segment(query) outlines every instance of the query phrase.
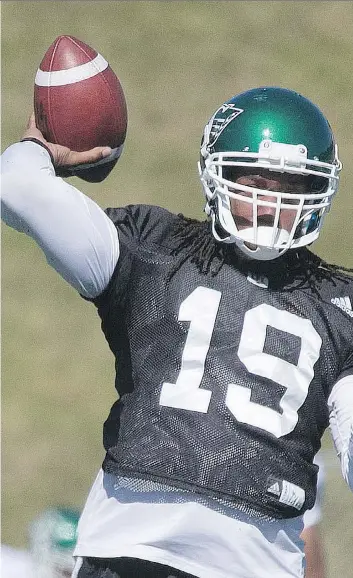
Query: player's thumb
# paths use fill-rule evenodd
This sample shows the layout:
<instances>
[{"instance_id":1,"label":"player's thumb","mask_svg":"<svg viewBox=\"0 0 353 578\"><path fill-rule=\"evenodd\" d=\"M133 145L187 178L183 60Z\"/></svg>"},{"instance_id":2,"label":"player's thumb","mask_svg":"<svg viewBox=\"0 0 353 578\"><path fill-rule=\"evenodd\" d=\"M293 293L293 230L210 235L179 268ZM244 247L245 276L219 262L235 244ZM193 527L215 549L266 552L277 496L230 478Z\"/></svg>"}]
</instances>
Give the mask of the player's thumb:
<instances>
[{"instance_id":1,"label":"player's thumb","mask_svg":"<svg viewBox=\"0 0 353 578\"><path fill-rule=\"evenodd\" d=\"M35 138L43 142L43 143L47 143L41 132L37 127L36 124L35 116L34 112L32 112L29 117L25 131L21 139L22 140L25 138Z\"/></svg>"},{"instance_id":2,"label":"player's thumb","mask_svg":"<svg viewBox=\"0 0 353 578\"><path fill-rule=\"evenodd\" d=\"M29 129L37 128L36 125L35 117L35 113L33 112L32 112L29 117L26 128Z\"/></svg>"},{"instance_id":3,"label":"player's thumb","mask_svg":"<svg viewBox=\"0 0 353 578\"><path fill-rule=\"evenodd\" d=\"M76 165L96 162L108 156L112 153L112 149L109 147L96 147L88 151L78 152L71 151L70 156L70 161L68 164L72 165Z\"/></svg>"}]
</instances>

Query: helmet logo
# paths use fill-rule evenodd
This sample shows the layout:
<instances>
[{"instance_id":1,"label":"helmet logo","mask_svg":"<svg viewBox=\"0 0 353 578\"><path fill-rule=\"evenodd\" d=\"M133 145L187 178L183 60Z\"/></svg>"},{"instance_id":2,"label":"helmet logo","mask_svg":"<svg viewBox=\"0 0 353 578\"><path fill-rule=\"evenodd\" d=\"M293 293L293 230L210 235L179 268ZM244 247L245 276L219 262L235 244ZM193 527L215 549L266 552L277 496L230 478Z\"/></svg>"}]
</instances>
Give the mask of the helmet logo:
<instances>
[{"instance_id":1,"label":"helmet logo","mask_svg":"<svg viewBox=\"0 0 353 578\"><path fill-rule=\"evenodd\" d=\"M216 142L220 135L224 130L235 118L241 114L244 110L237 107L232 103L225 103L220 106L211 118L208 124L208 128L209 132L207 146L212 146Z\"/></svg>"}]
</instances>

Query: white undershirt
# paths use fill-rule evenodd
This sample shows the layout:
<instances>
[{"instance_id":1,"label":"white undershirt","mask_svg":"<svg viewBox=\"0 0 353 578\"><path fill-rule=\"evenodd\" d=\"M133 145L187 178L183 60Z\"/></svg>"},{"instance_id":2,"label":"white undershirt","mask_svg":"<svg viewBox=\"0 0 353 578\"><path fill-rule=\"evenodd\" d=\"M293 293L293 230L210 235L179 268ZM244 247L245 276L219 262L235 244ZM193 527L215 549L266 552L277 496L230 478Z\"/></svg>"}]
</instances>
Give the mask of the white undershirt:
<instances>
[{"instance_id":1,"label":"white undershirt","mask_svg":"<svg viewBox=\"0 0 353 578\"><path fill-rule=\"evenodd\" d=\"M180 504L179 492L169 492L169 502L158 503L155 495L148 504L148 492L135 493L125 487L124 479L118 479L100 470L89 495L79 525L79 540L74 553L78 556L109 557L126 556L146 559L173 567L201 578L286 578L303 576L303 543L299 537L303 527L302 517L285 520L260 521L232 508L228 515L194 501L190 492L190 500Z\"/></svg>"},{"instance_id":2,"label":"white undershirt","mask_svg":"<svg viewBox=\"0 0 353 578\"><path fill-rule=\"evenodd\" d=\"M233 509L230 515L194 501L190 492L190 501L178 502L178 491L162 503L148 502L149 497L131 493L120 479L99 472L87 501L79 526L79 536L75 554L79 556L114 557L123 556L138 557L166 564L202 578L270 578L301 577L303 573L303 544L299 537L303 526L302 518L261 522ZM14 144L2 154L2 218L8 225L31 236L43 250L49 263L60 275L83 295L93 297L99 295L107 286L119 257L118 234L113 224L98 205L67 182L56 177L47 152L37 144L27 142ZM331 433L340 459L343 476L353 490L353 375L341 379L334 387L329 399Z\"/></svg>"},{"instance_id":3,"label":"white undershirt","mask_svg":"<svg viewBox=\"0 0 353 578\"><path fill-rule=\"evenodd\" d=\"M317 488L315 504L311 509L306 511L304 515L304 528L308 528L317 525L321 521L322 515L322 504L324 492L325 479L326 475L325 471L325 464L321 454L321 451L314 457L314 463L319 467L317 483Z\"/></svg>"}]
</instances>

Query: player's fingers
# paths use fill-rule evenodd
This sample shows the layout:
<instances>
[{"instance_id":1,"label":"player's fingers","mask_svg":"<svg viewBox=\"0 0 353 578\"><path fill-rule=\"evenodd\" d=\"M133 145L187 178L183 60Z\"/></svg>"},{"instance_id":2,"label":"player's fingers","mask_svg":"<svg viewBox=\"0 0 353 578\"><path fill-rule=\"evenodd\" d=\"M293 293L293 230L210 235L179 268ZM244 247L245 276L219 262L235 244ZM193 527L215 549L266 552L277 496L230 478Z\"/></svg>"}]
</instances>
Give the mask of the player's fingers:
<instances>
[{"instance_id":1,"label":"player's fingers","mask_svg":"<svg viewBox=\"0 0 353 578\"><path fill-rule=\"evenodd\" d=\"M78 152L71 151L68 159L67 160L67 164L71 165L75 165L98 162L97 161L110 155L113 150L109 147L96 147L88 151Z\"/></svg>"},{"instance_id":2,"label":"player's fingers","mask_svg":"<svg viewBox=\"0 0 353 578\"><path fill-rule=\"evenodd\" d=\"M29 117L26 128L29 129L37 128L36 125L35 116L34 112L32 112Z\"/></svg>"}]
</instances>

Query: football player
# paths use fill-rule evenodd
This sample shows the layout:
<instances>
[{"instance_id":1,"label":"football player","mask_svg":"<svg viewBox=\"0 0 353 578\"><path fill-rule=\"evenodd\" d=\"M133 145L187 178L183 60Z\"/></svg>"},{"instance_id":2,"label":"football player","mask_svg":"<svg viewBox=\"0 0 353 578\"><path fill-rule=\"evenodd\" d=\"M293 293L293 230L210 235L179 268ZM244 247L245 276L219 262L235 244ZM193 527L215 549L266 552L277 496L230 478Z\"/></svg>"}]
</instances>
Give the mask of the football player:
<instances>
[{"instance_id":1,"label":"football player","mask_svg":"<svg viewBox=\"0 0 353 578\"><path fill-rule=\"evenodd\" d=\"M110 152L101 148L79 154L46 142L31 119L24 141L10 146L2 156L2 217L8 225L33 237L43 250L49 263L86 299L95 303L108 344L116 357L116 388L119 395L104 425L105 459L91 489L80 521L75 578L165 578L194 576L200 578L299 578L304 574L303 514L314 505L318 467L312 463L324 431L329 425L341 462L343 476L353 489L353 280L343 269L326 263L307 248L316 240L338 188L341 166L333 133L322 111L308 99L290 89L261 87L236 95L219 107L205 127L201 145L199 171L205 197L207 220L197 221L155 206L135 205L104 210L59 176L61 166L91 162Z\"/></svg>"},{"instance_id":2,"label":"football player","mask_svg":"<svg viewBox=\"0 0 353 578\"><path fill-rule=\"evenodd\" d=\"M1 578L69 578L72 574L74 564L73 553L77 537L77 528L80 512L73 508L59 506L47 509L40 514L31 524L29 530L29 551L18 550L5 545L1 545Z\"/></svg>"}]
</instances>

